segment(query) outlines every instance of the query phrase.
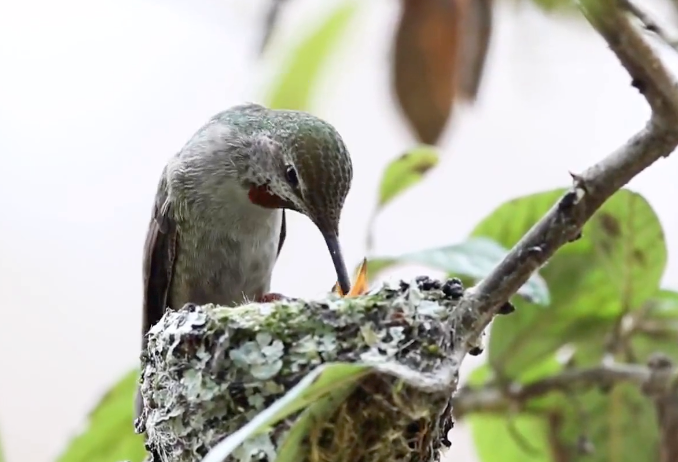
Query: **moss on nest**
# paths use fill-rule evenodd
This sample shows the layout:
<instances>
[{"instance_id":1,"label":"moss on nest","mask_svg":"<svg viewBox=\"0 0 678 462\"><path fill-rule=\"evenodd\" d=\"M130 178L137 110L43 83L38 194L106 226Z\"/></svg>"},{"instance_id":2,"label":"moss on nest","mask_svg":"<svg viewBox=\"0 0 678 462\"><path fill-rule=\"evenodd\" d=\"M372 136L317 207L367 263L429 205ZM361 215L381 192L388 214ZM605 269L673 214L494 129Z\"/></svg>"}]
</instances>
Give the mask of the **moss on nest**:
<instances>
[{"instance_id":1,"label":"moss on nest","mask_svg":"<svg viewBox=\"0 0 678 462\"><path fill-rule=\"evenodd\" d=\"M328 415L319 419L304 438L305 462L419 462L439 460L441 447L448 446L447 433L452 426L450 398L456 386L460 346L454 347L461 321L453 309L464 291L456 278L443 283L426 278L419 278L411 283L400 283L397 287L386 286L360 297L343 299L333 296L320 301L283 301L265 304L251 304L236 308L188 305L179 311L167 313L149 333L148 349L142 358L142 392L146 408L137 423L137 430L147 432L147 448L166 462L200 461L211 447L240 428L293 387L307 374L321 364L329 362L364 363L380 368L363 377L347 398ZM299 414L282 421L269 432L247 440L227 461L274 461L278 448Z\"/></svg>"}]
</instances>

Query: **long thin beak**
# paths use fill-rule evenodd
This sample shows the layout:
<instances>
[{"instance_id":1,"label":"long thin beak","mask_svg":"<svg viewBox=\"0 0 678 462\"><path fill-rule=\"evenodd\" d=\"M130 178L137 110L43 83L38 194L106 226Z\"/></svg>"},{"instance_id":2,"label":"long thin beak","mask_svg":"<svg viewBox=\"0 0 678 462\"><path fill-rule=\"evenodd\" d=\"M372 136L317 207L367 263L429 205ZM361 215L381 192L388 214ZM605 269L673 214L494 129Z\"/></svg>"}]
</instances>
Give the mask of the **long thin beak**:
<instances>
[{"instance_id":1,"label":"long thin beak","mask_svg":"<svg viewBox=\"0 0 678 462\"><path fill-rule=\"evenodd\" d=\"M323 234L329 251L330 252L337 276L337 280L343 293L346 294L350 291L350 285L351 285L348 273L343 258L338 239L336 234Z\"/></svg>"}]
</instances>

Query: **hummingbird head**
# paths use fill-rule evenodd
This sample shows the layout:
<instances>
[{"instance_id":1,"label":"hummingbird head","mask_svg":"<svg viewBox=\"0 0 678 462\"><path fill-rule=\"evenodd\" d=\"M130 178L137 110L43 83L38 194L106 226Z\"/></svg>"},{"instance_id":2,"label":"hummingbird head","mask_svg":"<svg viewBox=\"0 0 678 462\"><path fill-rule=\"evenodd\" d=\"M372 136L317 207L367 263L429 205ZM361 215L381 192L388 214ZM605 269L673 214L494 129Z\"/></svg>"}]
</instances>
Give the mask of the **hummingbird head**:
<instances>
[{"instance_id":1,"label":"hummingbird head","mask_svg":"<svg viewBox=\"0 0 678 462\"><path fill-rule=\"evenodd\" d=\"M308 113L288 110L269 110L262 124L264 129L259 140L260 148L256 150L258 158L251 162L249 196L251 202L264 208L285 208L304 214L315 224L322 234L332 258L340 287L345 294L350 290L350 282L338 240L340 215L352 181L352 162L347 149L340 135L332 125Z\"/></svg>"}]
</instances>

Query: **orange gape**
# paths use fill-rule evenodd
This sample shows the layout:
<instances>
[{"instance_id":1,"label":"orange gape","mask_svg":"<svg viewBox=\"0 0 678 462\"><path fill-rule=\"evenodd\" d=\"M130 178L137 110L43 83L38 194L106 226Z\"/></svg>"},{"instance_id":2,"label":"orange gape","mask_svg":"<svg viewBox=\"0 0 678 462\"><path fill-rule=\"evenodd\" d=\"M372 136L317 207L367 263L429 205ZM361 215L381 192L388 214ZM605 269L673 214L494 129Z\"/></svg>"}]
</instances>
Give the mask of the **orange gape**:
<instances>
[{"instance_id":1,"label":"orange gape","mask_svg":"<svg viewBox=\"0 0 678 462\"><path fill-rule=\"evenodd\" d=\"M336 293L342 297L353 297L361 295L367 292L368 288L367 269L367 260L365 257L358 270L356 277L348 294L343 294L339 286L338 282L333 286L332 292Z\"/></svg>"}]
</instances>

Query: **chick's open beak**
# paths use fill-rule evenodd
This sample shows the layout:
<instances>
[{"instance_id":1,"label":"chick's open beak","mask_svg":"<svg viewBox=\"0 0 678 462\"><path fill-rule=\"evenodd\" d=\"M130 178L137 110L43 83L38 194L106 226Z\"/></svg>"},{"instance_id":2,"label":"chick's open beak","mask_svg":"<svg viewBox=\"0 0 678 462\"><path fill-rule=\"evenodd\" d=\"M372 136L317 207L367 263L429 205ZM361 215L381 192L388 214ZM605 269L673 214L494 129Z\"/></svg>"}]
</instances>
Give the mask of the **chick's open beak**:
<instances>
[{"instance_id":1,"label":"chick's open beak","mask_svg":"<svg viewBox=\"0 0 678 462\"><path fill-rule=\"evenodd\" d=\"M337 235L333 233L329 234L324 234L325 241L332 258L333 263L337 274L337 280L342 292L345 294L349 293L351 284L341 251Z\"/></svg>"}]
</instances>

